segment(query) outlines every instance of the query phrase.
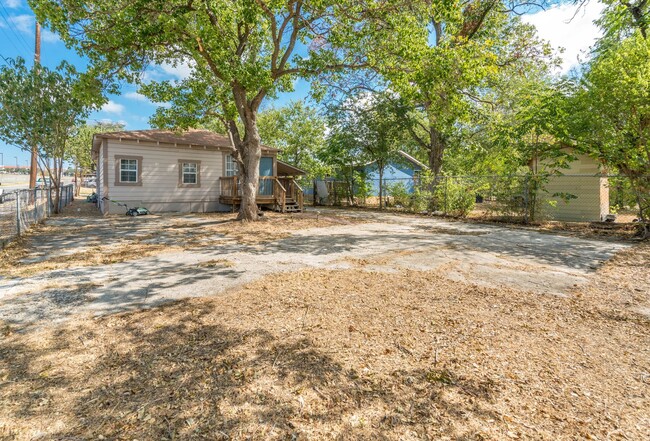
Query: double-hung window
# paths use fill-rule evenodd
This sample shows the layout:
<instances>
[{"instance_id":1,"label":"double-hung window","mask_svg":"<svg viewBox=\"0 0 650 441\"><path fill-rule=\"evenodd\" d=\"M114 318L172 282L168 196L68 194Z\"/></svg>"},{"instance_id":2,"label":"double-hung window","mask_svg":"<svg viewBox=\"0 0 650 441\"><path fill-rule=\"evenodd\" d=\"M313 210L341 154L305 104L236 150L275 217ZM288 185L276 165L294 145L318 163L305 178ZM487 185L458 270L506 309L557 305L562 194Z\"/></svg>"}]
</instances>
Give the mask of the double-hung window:
<instances>
[{"instance_id":1,"label":"double-hung window","mask_svg":"<svg viewBox=\"0 0 650 441\"><path fill-rule=\"evenodd\" d=\"M198 171L197 164L189 162L182 162L182 184L197 184Z\"/></svg>"},{"instance_id":2,"label":"double-hung window","mask_svg":"<svg viewBox=\"0 0 650 441\"><path fill-rule=\"evenodd\" d=\"M178 161L179 172L178 181L178 187L200 187L200 173L201 165L200 161L192 160L186 160L182 159Z\"/></svg>"},{"instance_id":3,"label":"double-hung window","mask_svg":"<svg viewBox=\"0 0 650 441\"><path fill-rule=\"evenodd\" d=\"M226 167L226 176L230 177L239 175L238 174L238 164L235 160L232 155L227 155L226 158L225 169Z\"/></svg>"},{"instance_id":4,"label":"double-hung window","mask_svg":"<svg viewBox=\"0 0 650 441\"><path fill-rule=\"evenodd\" d=\"M135 159L120 159L120 182L127 183L137 183L138 171L138 161Z\"/></svg>"},{"instance_id":5,"label":"double-hung window","mask_svg":"<svg viewBox=\"0 0 650 441\"><path fill-rule=\"evenodd\" d=\"M142 182L141 178L142 174L142 157L138 156L127 156L115 155L115 186L141 186Z\"/></svg>"}]
</instances>

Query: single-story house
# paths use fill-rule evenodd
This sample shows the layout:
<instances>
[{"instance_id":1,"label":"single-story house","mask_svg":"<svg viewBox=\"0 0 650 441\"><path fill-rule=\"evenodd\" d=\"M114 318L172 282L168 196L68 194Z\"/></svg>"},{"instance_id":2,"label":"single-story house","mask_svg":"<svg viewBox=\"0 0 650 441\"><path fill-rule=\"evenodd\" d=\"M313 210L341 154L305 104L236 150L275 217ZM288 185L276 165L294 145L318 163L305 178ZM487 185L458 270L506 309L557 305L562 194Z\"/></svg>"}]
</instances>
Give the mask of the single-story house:
<instances>
[{"instance_id":1,"label":"single-story house","mask_svg":"<svg viewBox=\"0 0 650 441\"><path fill-rule=\"evenodd\" d=\"M427 166L410 155L403 151L398 151L396 157L390 161L384 168L383 173L384 188L399 183L403 183L408 193L413 193L415 185L418 181L420 172L424 170L429 170ZM356 167L356 169L364 174L370 186L370 196L379 196L379 172L377 163L375 161Z\"/></svg>"},{"instance_id":2,"label":"single-story house","mask_svg":"<svg viewBox=\"0 0 650 441\"><path fill-rule=\"evenodd\" d=\"M206 130L191 130L179 134L168 130L139 130L102 133L96 134L93 139L92 156L96 164L98 205L103 214L114 213L123 214L126 210L116 203L126 204L130 207L145 207L152 212L201 212L234 211L241 201L241 189L238 178L238 164L233 158L234 151L229 137ZM278 149L262 145L262 157L260 161L260 179L257 198L258 205L280 211L298 211L303 209L303 191L293 178L306 172L277 159Z\"/></svg>"}]
</instances>

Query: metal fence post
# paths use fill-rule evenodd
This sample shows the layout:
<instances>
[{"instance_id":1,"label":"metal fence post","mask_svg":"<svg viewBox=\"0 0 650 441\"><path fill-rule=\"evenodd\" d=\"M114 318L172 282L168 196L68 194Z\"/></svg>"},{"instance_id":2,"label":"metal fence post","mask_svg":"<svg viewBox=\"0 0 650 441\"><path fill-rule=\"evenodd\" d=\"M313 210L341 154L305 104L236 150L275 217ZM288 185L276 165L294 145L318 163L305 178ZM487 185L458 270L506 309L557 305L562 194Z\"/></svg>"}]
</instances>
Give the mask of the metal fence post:
<instances>
[{"instance_id":1,"label":"metal fence post","mask_svg":"<svg viewBox=\"0 0 650 441\"><path fill-rule=\"evenodd\" d=\"M524 205L524 223L527 224L529 223L529 199L530 193L529 195L530 190L529 185L529 176L525 176L524 179L524 197L523 201Z\"/></svg>"},{"instance_id":2,"label":"metal fence post","mask_svg":"<svg viewBox=\"0 0 650 441\"><path fill-rule=\"evenodd\" d=\"M449 178L448 176L444 176L443 178L445 183L444 190L444 214L447 215L448 213L448 182Z\"/></svg>"},{"instance_id":3,"label":"metal fence post","mask_svg":"<svg viewBox=\"0 0 650 441\"><path fill-rule=\"evenodd\" d=\"M51 214L51 189L46 187L43 191L46 191L47 197L46 196L47 202L46 217L49 217Z\"/></svg>"},{"instance_id":4,"label":"metal fence post","mask_svg":"<svg viewBox=\"0 0 650 441\"><path fill-rule=\"evenodd\" d=\"M20 193L18 190L16 193L16 215L17 235L19 236L21 235L21 231L20 212L21 208L20 197Z\"/></svg>"}]
</instances>

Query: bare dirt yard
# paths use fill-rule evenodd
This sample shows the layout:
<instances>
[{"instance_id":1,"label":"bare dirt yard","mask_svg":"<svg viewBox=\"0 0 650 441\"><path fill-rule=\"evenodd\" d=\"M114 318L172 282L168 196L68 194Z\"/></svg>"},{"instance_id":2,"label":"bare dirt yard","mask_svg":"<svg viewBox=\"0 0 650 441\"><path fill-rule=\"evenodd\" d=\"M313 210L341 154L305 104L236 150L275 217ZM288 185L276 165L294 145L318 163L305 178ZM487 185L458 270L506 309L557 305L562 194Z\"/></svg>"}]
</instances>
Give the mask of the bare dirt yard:
<instances>
[{"instance_id":1,"label":"bare dirt yard","mask_svg":"<svg viewBox=\"0 0 650 441\"><path fill-rule=\"evenodd\" d=\"M259 224L239 224L230 214L101 218L78 202L63 215L51 219L5 251L0 262L0 440L106 439L127 440L218 439L385 439L389 440L588 439L650 439L650 245L588 238L412 216L330 210L290 216L270 214Z\"/></svg>"}]
</instances>

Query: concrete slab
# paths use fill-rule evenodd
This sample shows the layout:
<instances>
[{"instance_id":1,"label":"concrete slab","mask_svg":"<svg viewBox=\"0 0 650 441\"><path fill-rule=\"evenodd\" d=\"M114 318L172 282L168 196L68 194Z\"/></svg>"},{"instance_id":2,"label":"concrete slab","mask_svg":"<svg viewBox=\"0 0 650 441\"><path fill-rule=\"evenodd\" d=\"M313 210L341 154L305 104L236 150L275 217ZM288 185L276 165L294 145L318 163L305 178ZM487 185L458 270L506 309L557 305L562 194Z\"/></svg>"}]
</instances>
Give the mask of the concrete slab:
<instances>
[{"instance_id":1,"label":"concrete slab","mask_svg":"<svg viewBox=\"0 0 650 441\"><path fill-rule=\"evenodd\" d=\"M272 273L312 268L331 269L357 267L362 270L393 272L407 270L436 270L450 278L493 287L505 285L541 294L566 296L574 286L582 284L603 262L629 245L608 241L588 240L496 226L447 221L433 218L375 213L345 212L346 215L367 217L368 223L335 226L298 231L293 236L260 246L246 246L224 237L185 251L177 251L99 267L80 267L46 272L19 280L0 279L0 319L17 324L63 320L76 313L106 314L138 309L189 297L215 296ZM38 244L43 256L54 250L60 255L83 249L96 241L108 242L173 228L175 216L148 218L144 217L126 225L95 218L91 227L79 224L79 219L70 220L88 236L85 241L53 237ZM188 236L207 220L199 217L182 216ZM82 286L82 292L70 291L63 295L46 288L53 285L64 287ZM216 260L228 263L206 267L200 264Z\"/></svg>"}]
</instances>

